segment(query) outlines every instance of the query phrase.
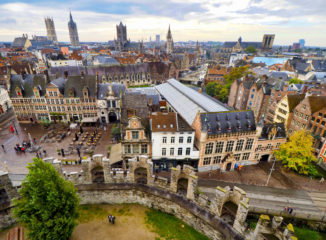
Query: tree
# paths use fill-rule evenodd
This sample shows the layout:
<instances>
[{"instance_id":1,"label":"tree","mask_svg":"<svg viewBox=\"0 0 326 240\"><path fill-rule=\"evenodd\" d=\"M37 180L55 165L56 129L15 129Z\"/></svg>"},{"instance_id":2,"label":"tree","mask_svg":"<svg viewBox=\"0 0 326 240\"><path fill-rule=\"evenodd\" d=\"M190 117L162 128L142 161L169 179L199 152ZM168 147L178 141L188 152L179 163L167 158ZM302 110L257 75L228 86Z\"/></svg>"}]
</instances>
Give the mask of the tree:
<instances>
[{"instance_id":1,"label":"tree","mask_svg":"<svg viewBox=\"0 0 326 240\"><path fill-rule=\"evenodd\" d=\"M14 205L13 212L19 223L27 229L28 239L33 240L54 240L61 239L63 240L70 239L71 235L76 224L76 219L78 216L78 212L77 208L79 204L79 198L76 193L73 183L64 180L50 163L46 163L42 159L34 158L32 163L28 165L29 172L24 181L20 190L19 189L20 198L14 200Z\"/></svg>"},{"instance_id":2,"label":"tree","mask_svg":"<svg viewBox=\"0 0 326 240\"><path fill-rule=\"evenodd\" d=\"M310 133L304 130L299 130L289 137L289 141L281 145L280 145L279 149L274 151L274 154L277 160L280 160L285 167L303 175L316 175L316 169L313 163L317 160L313 153L314 149L312 148L313 142L313 138Z\"/></svg>"},{"instance_id":3,"label":"tree","mask_svg":"<svg viewBox=\"0 0 326 240\"><path fill-rule=\"evenodd\" d=\"M304 82L301 80L296 78L292 78L291 80L290 78L289 84L301 84Z\"/></svg>"},{"instance_id":4,"label":"tree","mask_svg":"<svg viewBox=\"0 0 326 240\"><path fill-rule=\"evenodd\" d=\"M249 53L254 54L258 51L257 50L256 48L252 46L249 46L244 50Z\"/></svg>"},{"instance_id":5,"label":"tree","mask_svg":"<svg viewBox=\"0 0 326 240\"><path fill-rule=\"evenodd\" d=\"M206 84L205 90L207 94L213 97L216 96L217 86L220 85L216 82L210 82Z\"/></svg>"}]
</instances>

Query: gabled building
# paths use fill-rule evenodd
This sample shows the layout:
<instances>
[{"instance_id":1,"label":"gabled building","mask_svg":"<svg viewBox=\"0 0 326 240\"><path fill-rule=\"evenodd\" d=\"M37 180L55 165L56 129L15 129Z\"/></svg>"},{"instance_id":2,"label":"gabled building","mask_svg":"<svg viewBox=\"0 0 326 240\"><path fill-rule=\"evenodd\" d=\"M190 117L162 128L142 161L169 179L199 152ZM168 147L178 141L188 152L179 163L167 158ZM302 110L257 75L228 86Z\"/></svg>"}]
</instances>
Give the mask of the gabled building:
<instances>
[{"instance_id":1,"label":"gabled building","mask_svg":"<svg viewBox=\"0 0 326 240\"><path fill-rule=\"evenodd\" d=\"M280 100L276 105L276 108L274 117L273 122L276 123L284 123L284 124L287 130L288 128L292 118L293 111L298 104L305 98L305 94L295 94L293 95L287 95Z\"/></svg>"},{"instance_id":2,"label":"gabled building","mask_svg":"<svg viewBox=\"0 0 326 240\"><path fill-rule=\"evenodd\" d=\"M150 121L151 134L152 148L152 158L153 166L155 170L168 170L172 167L176 167L178 165L182 165L186 164L197 168L198 162L199 152L194 146L195 132L187 122L178 114L174 112L165 113L159 112L153 112Z\"/></svg>"},{"instance_id":3,"label":"gabled building","mask_svg":"<svg viewBox=\"0 0 326 240\"><path fill-rule=\"evenodd\" d=\"M128 119L128 124L125 128L123 132L123 135L121 143L122 145L122 158L126 163L128 159L140 156L141 155L151 156L151 142L149 138L149 136L145 129L145 128L142 123L141 118L134 116L133 116Z\"/></svg>"},{"instance_id":4,"label":"gabled building","mask_svg":"<svg viewBox=\"0 0 326 240\"><path fill-rule=\"evenodd\" d=\"M289 134L291 134L299 130L305 129L305 130L309 129L309 125L311 129L311 127L310 123L312 119L314 113L315 113L326 107L326 96L307 96L294 108L292 117L291 122L289 128ZM319 136L322 133L323 135L323 132L319 132Z\"/></svg>"}]
</instances>

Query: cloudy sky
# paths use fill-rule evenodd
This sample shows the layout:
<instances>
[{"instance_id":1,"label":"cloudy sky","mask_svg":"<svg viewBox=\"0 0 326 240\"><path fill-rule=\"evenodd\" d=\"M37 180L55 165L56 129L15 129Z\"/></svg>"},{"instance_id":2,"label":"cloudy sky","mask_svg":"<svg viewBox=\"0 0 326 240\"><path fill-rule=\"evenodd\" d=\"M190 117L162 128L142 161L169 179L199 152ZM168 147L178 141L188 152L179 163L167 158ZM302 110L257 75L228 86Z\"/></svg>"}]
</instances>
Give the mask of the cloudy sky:
<instances>
[{"instance_id":1,"label":"cloudy sky","mask_svg":"<svg viewBox=\"0 0 326 240\"><path fill-rule=\"evenodd\" d=\"M240 35L244 41L261 41L264 33L272 33L276 34L275 44L290 44L304 37L307 45L316 46L326 46L326 0L185 0L52 0L0 0L0 41L12 41L14 37L26 33L30 35L46 35L44 17L49 16L53 17L59 41L69 41L67 24L70 9L78 28L80 41L105 41L115 39L115 25L122 21L127 24L128 36L131 40L149 40L150 35L154 39L156 34L161 34L161 39L165 39L168 26L170 23L174 41L198 40L203 41L235 41Z\"/></svg>"}]
</instances>

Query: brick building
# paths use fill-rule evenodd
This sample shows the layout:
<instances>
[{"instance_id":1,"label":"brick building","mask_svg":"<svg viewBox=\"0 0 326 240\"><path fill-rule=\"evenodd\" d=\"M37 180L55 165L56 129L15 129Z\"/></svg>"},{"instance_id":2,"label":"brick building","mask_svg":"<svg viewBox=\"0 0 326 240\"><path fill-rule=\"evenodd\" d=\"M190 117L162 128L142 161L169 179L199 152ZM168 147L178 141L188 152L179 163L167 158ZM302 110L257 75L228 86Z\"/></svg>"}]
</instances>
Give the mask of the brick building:
<instances>
[{"instance_id":1,"label":"brick building","mask_svg":"<svg viewBox=\"0 0 326 240\"><path fill-rule=\"evenodd\" d=\"M247 76L233 82L230 89L230 93L228 99L228 104L229 106L238 110L246 110L247 108L247 104L250 92L250 90L256 80L253 76Z\"/></svg>"},{"instance_id":2,"label":"brick building","mask_svg":"<svg viewBox=\"0 0 326 240\"><path fill-rule=\"evenodd\" d=\"M313 116L316 118L320 117L313 114L317 112L326 107L326 96L307 96L294 108L292 117L291 122L289 128L289 134L290 134L296 131L303 129L307 130Z\"/></svg>"},{"instance_id":3,"label":"brick building","mask_svg":"<svg viewBox=\"0 0 326 240\"><path fill-rule=\"evenodd\" d=\"M204 113L197 113L193 126L195 130L196 139L195 143L200 152L198 168L199 171L205 171L217 169L224 171L229 171L234 169L236 165L245 165L256 164L260 161L269 161L274 149L278 147L281 143L285 142L286 137L284 128L281 124L276 126L272 125L264 127L260 126L256 128L255 119L253 111L234 111L230 112Z\"/></svg>"}]
</instances>

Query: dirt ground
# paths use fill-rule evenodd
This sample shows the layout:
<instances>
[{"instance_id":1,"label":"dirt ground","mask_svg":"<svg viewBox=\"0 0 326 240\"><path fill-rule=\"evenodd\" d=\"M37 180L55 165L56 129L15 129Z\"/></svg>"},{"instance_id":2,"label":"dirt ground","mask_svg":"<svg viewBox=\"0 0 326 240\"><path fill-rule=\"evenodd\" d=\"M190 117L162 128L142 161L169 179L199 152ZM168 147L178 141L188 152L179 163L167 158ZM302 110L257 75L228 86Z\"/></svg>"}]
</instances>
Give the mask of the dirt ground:
<instances>
[{"instance_id":1,"label":"dirt ground","mask_svg":"<svg viewBox=\"0 0 326 240\"><path fill-rule=\"evenodd\" d=\"M198 173L199 179L212 179L216 180L223 181L253 185L265 186L270 170L272 166L272 163L260 163L260 164L248 166L244 166L241 171L223 172L223 173L218 170L207 172L202 173ZM319 182L319 179L311 179L307 177L300 176L290 171L286 171L281 165L278 161L275 165L275 169L272 174L268 186L271 187L287 189L301 189L309 191L317 191L326 192L326 181L322 183Z\"/></svg>"},{"instance_id":2,"label":"dirt ground","mask_svg":"<svg viewBox=\"0 0 326 240\"><path fill-rule=\"evenodd\" d=\"M86 223L80 224L76 227L73 233L71 240L107 240L105 239L114 240L154 240L158 235L154 233L149 230L145 223L145 212L147 208L143 207L139 205L128 205L129 210L128 214L116 215L116 221L115 225L109 224L107 217L100 219L96 219ZM108 213L117 212L113 210L118 206L105 205L101 205L106 209Z\"/></svg>"}]
</instances>

